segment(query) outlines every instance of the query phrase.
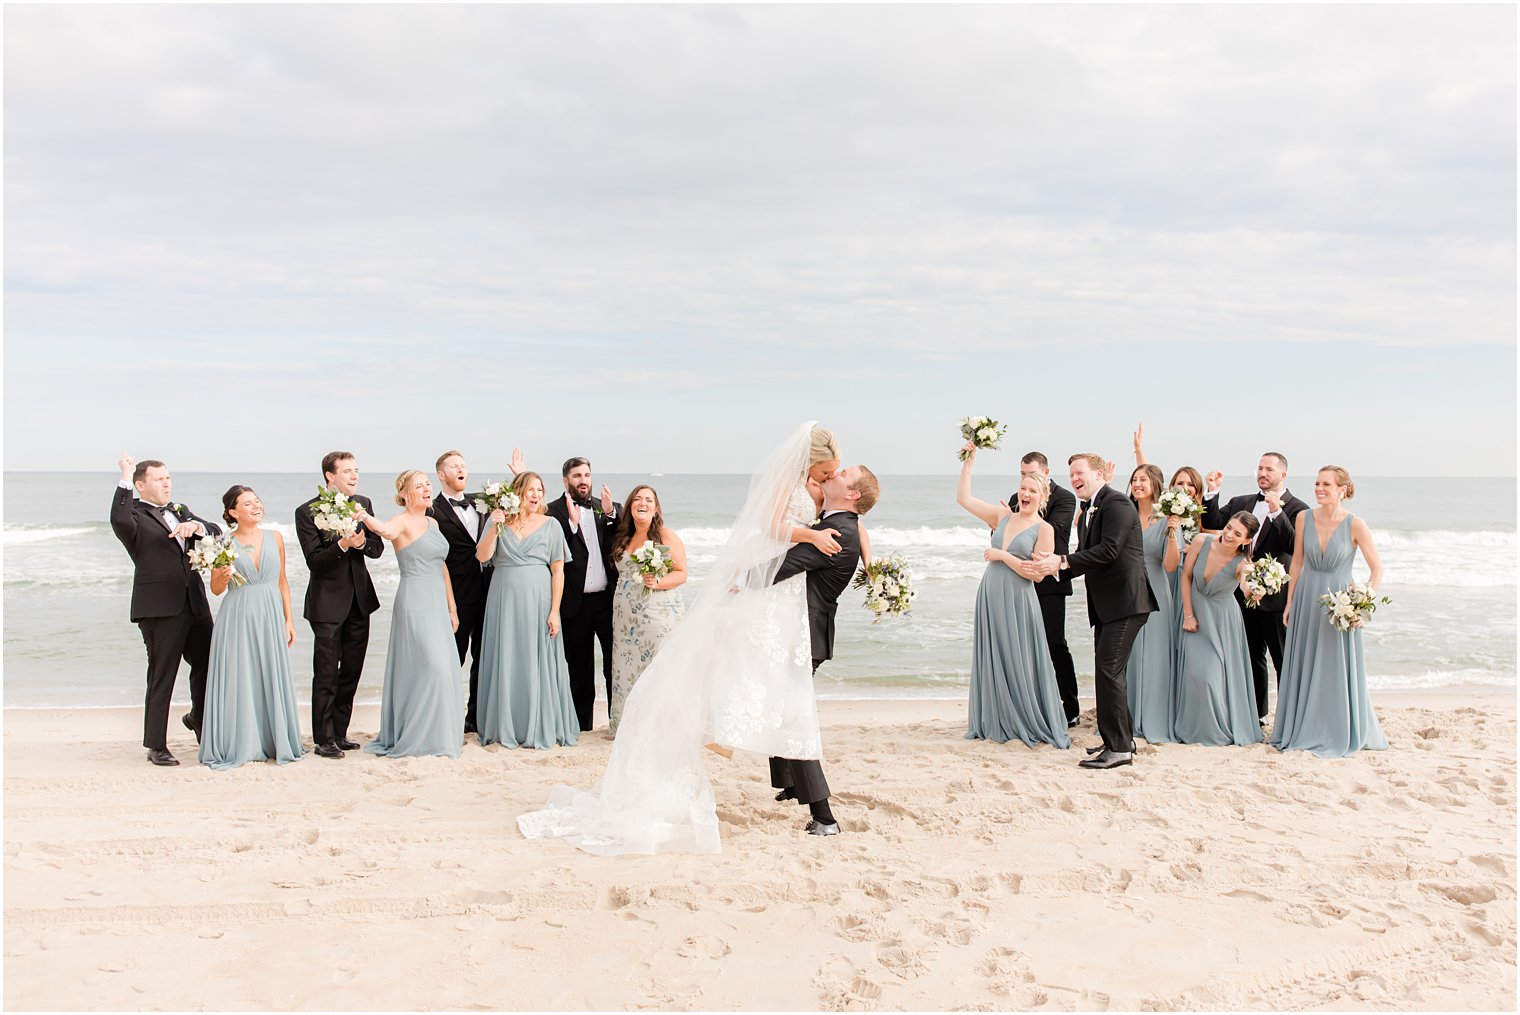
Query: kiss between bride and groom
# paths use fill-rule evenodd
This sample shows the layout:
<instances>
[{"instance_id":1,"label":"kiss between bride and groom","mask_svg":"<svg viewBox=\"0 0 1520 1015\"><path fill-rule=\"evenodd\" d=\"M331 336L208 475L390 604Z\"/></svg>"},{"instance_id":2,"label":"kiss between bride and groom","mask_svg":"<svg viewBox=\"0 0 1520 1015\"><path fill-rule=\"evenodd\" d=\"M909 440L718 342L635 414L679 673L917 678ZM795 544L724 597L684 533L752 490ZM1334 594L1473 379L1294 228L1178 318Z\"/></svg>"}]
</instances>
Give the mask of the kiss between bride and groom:
<instances>
[{"instance_id":1,"label":"kiss between bride and groom","mask_svg":"<svg viewBox=\"0 0 1520 1015\"><path fill-rule=\"evenodd\" d=\"M558 838L599 855L680 851L714 853L720 850L715 798L705 769L706 750L768 757L777 800L793 799L810 807L809 835L834 835L840 830L829 807L830 791L824 773L813 674L833 653L837 604L862 559L860 519L879 499L879 483L865 466L842 467L833 434L811 422L800 426L768 457L751 482L746 500L716 561L679 626L668 637L629 694L601 782L587 791L559 785L544 808L519 816L518 825L527 839Z\"/></svg>"}]
</instances>

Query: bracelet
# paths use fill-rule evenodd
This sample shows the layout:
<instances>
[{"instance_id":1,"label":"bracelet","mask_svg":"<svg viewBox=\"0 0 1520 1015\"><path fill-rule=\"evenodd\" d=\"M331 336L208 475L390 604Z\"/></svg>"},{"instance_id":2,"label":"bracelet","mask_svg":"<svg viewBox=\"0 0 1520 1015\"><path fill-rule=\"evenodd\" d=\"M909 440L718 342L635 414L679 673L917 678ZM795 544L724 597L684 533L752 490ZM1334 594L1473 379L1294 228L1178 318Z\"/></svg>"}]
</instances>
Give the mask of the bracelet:
<instances>
[{"instance_id":1,"label":"bracelet","mask_svg":"<svg viewBox=\"0 0 1520 1015\"><path fill-rule=\"evenodd\" d=\"M1185 620L1196 620L1195 616L1191 614L1186 614L1184 617Z\"/></svg>"}]
</instances>

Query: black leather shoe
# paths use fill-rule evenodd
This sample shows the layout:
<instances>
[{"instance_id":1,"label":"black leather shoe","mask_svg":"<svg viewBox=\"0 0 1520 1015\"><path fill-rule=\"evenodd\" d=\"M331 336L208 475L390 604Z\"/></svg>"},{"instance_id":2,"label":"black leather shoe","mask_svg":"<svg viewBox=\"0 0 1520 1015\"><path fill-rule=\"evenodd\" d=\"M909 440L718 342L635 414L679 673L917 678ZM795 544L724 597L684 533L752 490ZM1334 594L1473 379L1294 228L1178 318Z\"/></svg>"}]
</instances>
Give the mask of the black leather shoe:
<instances>
[{"instance_id":1,"label":"black leather shoe","mask_svg":"<svg viewBox=\"0 0 1520 1015\"><path fill-rule=\"evenodd\" d=\"M1078 726L1080 721L1079 718L1072 718L1067 721L1067 728L1069 729L1074 728Z\"/></svg>"},{"instance_id":2,"label":"black leather shoe","mask_svg":"<svg viewBox=\"0 0 1520 1015\"><path fill-rule=\"evenodd\" d=\"M475 723L466 722L464 726L464 734L479 734Z\"/></svg>"},{"instance_id":3,"label":"black leather shoe","mask_svg":"<svg viewBox=\"0 0 1520 1015\"><path fill-rule=\"evenodd\" d=\"M344 751L355 751L360 749L361 744L345 738L336 741L336 746Z\"/></svg>"},{"instance_id":4,"label":"black leather shoe","mask_svg":"<svg viewBox=\"0 0 1520 1015\"><path fill-rule=\"evenodd\" d=\"M805 829L808 835L825 836L837 835L840 834L840 827L837 822L833 823L822 823L814 819L808 822Z\"/></svg>"},{"instance_id":5,"label":"black leather shoe","mask_svg":"<svg viewBox=\"0 0 1520 1015\"><path fill-rule=\"evenodd\" d=\"M333 741L314 745L314 753L321 757L339 759L344 757L344 753Z\"/></svg>"},{"instance_id":6,"label":"black leather shoe","mask_svg":"<svg viewBox=\"0 0 1520 1015\"><path fill-rule=\"evenodd\" d=\"M1105 750L1096 756L1079 762L1079 767L1094 769L1109 769L1123 766L1132 765L1132 754Z\"/></svg>"},{"instance_id":7,"label":"black leather shoe","mask_svg":"<svg viewBox=\"0 0 1520 1015\"><path fill-rule=\"evenodd\" d=\"M781 790L775 797L776 802L782 802L789 800L796 799L795 789L789 787Z\"/></svg>"},{"instance_id":8,"label":"black leather shoe","mask_svg":"<svg viewBox=\"0 0 1520 1015\"><path fill-rule=\"evenodd\" d=\"M1090 756L1098 754L1106 749L1103 745L1086 748L1086 753Z\"/></svg>"},{"instance_id":9,"label":"black leather shoe","mask_svg":"<svg viewBox=\"0 0 1520 1015\"><path fill-rule=\"evenodd\" d=\"M159 766L176 766L180 764L179 760L171 753L166 749L150 749L148 752L148 760L153 764Z\"/></svg>"}]
</instances>

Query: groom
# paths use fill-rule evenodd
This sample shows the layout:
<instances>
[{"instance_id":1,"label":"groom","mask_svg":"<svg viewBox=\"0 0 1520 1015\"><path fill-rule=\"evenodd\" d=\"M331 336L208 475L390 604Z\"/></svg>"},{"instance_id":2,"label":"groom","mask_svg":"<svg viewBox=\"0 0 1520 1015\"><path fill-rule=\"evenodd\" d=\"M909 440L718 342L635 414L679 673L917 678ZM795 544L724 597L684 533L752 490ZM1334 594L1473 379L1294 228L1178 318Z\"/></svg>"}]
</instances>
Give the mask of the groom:
<instances>
[{"instance_id":1,"label":"groom","mask_svg":"<svg viewBox=\"0 0 1520 1015\"><path fill-rule=\"evenodd\" d=\"M879 485L873 473L863 466L842 468L822 484L824 497L822 516L813 529L834 529L840 550L829 557L810 544L795 544L788 552L773 581L780 582L805 572L813 673L825 660L832 659L838 598L852 580L860 559L858 517L871 509L879 498ZM772 785L781 790L776 800L794 799L810 808L812 816L805 829L810 835L838 835L840 830L829 806L830 791L819 760L770 759Z\"/></svg>"},{"instance_id":2,"label":"groom","mask_svg":"<svg viewBox=\"0 0 1520 1015\"><path fill-rule=\"evenodd\" d=\"M1096 454L1078 454L1069 459L1071 486L1084 505L1077 551L1068 555L1048 554L1039 560L1043 573L1074 577L1085 574L1089 619L1094 629L1097 724L1104 743L1100 753L1079 763L1084 768L1107 769L1132 764L1132 720L1127 701L1126 669L1131 648L1144 623L1158 608L1147 579L1142 548L1142 534L1137 509L1126 495L1106 484L1106 461Z\"/></svg>"}]
</instances>

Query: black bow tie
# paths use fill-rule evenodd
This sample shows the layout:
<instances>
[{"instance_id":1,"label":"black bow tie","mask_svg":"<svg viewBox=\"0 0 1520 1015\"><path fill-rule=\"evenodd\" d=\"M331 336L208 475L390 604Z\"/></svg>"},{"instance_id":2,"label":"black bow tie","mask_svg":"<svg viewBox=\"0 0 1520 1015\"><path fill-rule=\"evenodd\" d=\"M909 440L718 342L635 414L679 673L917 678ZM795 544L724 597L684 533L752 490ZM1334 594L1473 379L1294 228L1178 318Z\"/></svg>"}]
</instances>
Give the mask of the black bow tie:
<instances>
[{"instance_id":1,"label":"black bow tie","mask_svg":"<svg viewBox=\"0 0 1520 1015\"><path fill-rule=\"evenodd\" d=\"M1090 509L1091 505L1091 500L1080 500L1080 509L1084 512Z\"/></svg>"},{"instance_id":2,"label":"black bow tie","mask_svg":"<svg viewBox=\"0 0 1520 1015\"><path fill-rule=\"evenodd\" d=\"M590 509L593 507L593 501L589 496L585 497L573 496L572 500L579 508Z\"/></svg>"},{"instance_id":3,"label":"black bow tie","mask_svg":"<svg viewBox=\"0 0 1520 1015\"><path fill-rule=\"evenodd\" d=\"M1256 500L1259 502L1267 500L1264 493L1258 493L1256 496Z\"/></svg>"},{"instance_id":4,"label":"black bow tie","mask_svg":"<svg viewBox=\"0 0 1520 1015\"><path fill-rule=\"evenodd\" d=\"M445 497L448 502L456 508L463 509L468 509L470 505L466 499L456 499Z\"/></svg>"}]
</instances>

